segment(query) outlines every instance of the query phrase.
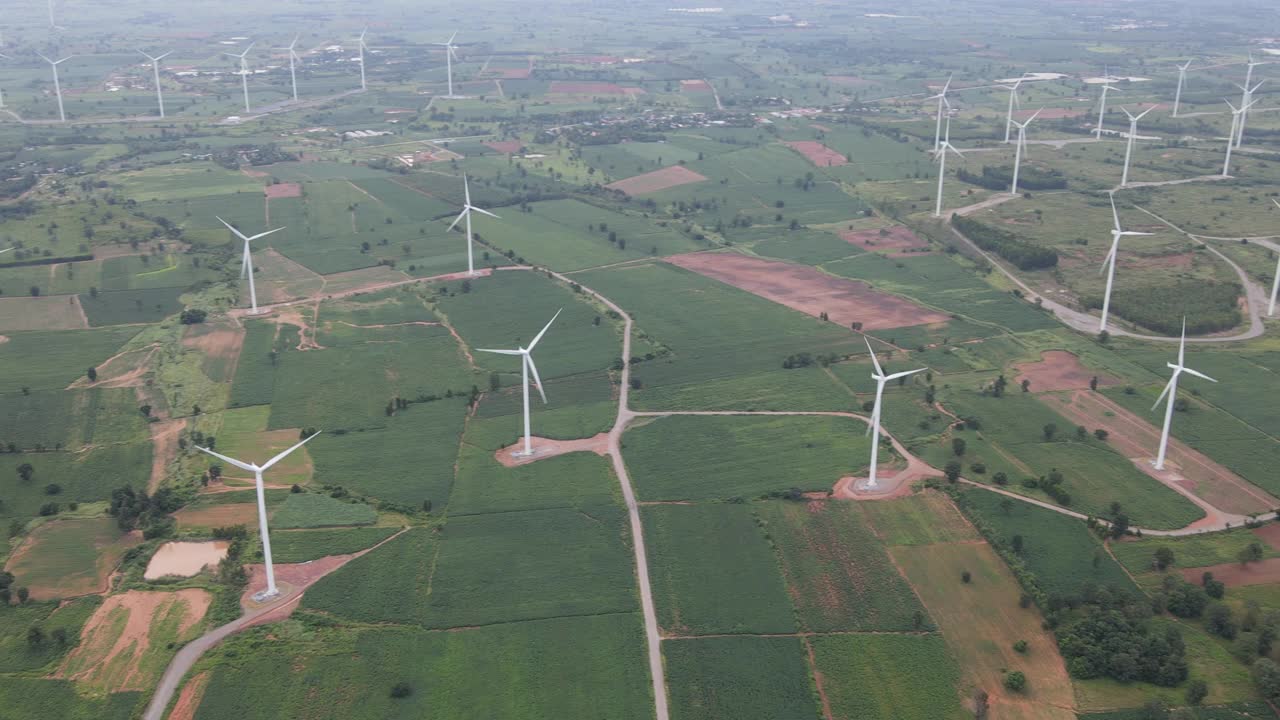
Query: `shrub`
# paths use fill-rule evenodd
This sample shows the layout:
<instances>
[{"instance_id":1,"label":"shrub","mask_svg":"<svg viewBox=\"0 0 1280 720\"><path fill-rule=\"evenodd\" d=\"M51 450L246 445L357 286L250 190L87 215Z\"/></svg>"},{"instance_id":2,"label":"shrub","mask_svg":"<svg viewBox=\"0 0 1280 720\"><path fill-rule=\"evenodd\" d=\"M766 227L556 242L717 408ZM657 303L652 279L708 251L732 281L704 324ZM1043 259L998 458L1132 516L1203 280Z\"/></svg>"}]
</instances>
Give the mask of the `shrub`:
<instances>
[{"instance_id":1,"label":"shrub","mask_svg":"<svg viewBox=\"0 0 1280 720\"><path fill-rule=\"evenodd\" d=\"M401 681L393 685L390 691L390 696L397 699L406 698L412 694L412 687L406 682Z\"/></svg>"},{"instance_id":2,"label":"shrub","mask_svg":"<svg viewBox=\"0 0 1280 720\"><path fill-rule=\"evenodd\" d=\"M1022 692L1025 688L1027 683L1026 676L1020 671L1012 671L1005 676L1003 683L1006 688L1014 692Z\"/></svg>"}]
</instances>

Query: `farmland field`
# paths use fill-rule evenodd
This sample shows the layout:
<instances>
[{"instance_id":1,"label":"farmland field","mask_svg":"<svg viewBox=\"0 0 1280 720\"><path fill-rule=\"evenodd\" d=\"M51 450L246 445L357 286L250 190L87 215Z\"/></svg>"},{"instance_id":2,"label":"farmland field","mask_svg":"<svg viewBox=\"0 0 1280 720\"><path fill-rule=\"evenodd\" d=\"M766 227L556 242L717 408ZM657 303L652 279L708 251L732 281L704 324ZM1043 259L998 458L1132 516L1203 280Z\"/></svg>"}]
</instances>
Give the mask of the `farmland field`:
<instances>
[{"instance_id":1,"label":"farmland field","mask_svg":"<svg viewBox=\"0 0 1280 720\"><path fill-rule=\"evenodd\" d=\"M664 652L673 683L670 689L672 717L681 720L708 720L727 717L764 720L804 720L815 717L817 709L810 685L801 641L793 637L768 638L750 637L734 637L666 641Z\"/></svg>"},{"instance_id":2,"label":"farmland field","mask_svg":"<svg viewBox=\"0 0 1280 720\"><path fill-rule=\"evenodd\" d=\"M958 720L969 716L962 708L957 685L961 674L942 637L935 635L855 635L818 636L811 639L816 670L822 674L825 693L834 717L874 720Z\"/></svg>"}]
</instances>

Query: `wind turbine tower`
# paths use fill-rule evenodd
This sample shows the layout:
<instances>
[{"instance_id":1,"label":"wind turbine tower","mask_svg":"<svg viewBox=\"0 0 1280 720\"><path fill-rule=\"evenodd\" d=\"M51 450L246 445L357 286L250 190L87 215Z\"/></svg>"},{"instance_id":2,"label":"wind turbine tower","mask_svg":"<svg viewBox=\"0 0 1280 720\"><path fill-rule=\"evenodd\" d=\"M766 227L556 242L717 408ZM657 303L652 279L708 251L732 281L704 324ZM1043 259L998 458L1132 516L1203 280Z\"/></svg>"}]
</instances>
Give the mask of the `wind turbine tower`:
<instances>
[{"instance_id":1,"label":"wind turbine tower","mask_svg":"<svg viewBox=\"0 0 1280 720\"><path fill-rule=\"evenodd\" d=\"M938 94L929 98L938 100L938 106L936 120L934 153L940 152L942 139L942 129L944 109L949 111L950 107L949 102L945 99L953 77L953 73L948 78L941 92Z\"/></svg>"},{"instance_id":2,"label":"wind turbine tower","mask_svg":"<svg viewBox=\"0 0 1280 720\"><path fill-rule=\"evenodd\" d=\"M946 130L938 151L936 154L939 162L939 171L937 195L934 217L942 217L943 192L945 173L945 167L946 153L948 150L955 153L959 157L963 157L962 153L949 143L949 136L950 116L948 115L946 122Z\"/></svg>"},{"instance_id":3,"label":"wind turbine tower","mask_svg":"<svg viewBox=\"0 0 1280 720\"><path fill-rule=\"evenodd\" d=\"M238 57L240 61L240 69L239 73L242 78L242 84L244 104L246 114L251 113L250 100L247 82L249 74L247 63L247 55L251 50L255 43L251 43L242 53L223 53L232 57Z\"/></svg>"},{"instance_id":4,"label":"wind turbine tower","mask_svg":"<svg viewBox=\"0 0 1280 720\"><path fill-rule=\"evenodd\" d=\"M1017 93L1018 88L1025 78L1019 78L1011 85L1000 85L999 87L1009 90L1009 94L1004 143L1009 144L1011 137L1011 132L1014 125L1013 114L1015 107L1020 107L1020 102Z\"/></svg>"},{"instance_id":5,"label":"wind turbine tower","mask_svg":"<svg viewBox=\"0 0 1280 720\"><path fill-rule=\"evenodd\" d=\"M1222 174L1222 177L1230 177L1230 166L1232 155L1232 151L1235 144L1236 134L1237 129L1242 119L1242 115L1255 101L1251 100L1247 103L1238 108L1231 104L1229 100L1224 100L1231 110L1232 118L1231 128L1228 134L1227 141L1227 147Z\"/></svg>"},{"instance_id":6,"label":"wind turbine tower","mask_svg":"<svg viewBox=\"0 0 1280 720\"><path fill-rule=\"evenodd\" d=\"M1179 116L1180 100L1186 76L1187 71L1193 61L1189 60L1183 65L1179 66L1179 72L1176 92L1171 116L1175 118Z\"/></svg>"},{"instance_id":7,"label":"wind turbine tower","mask_svg":"<svg viewBox=\"0 0 1280 720\"><path fill-rule=\"evenodd\" d=\"M1250 105L1253 91L1257 89L1256 86L1251 89L1252 75L1254 68L1265 63L1254 61L1251 51L1248 56L1246 80L1242 88L1243 93L1242 100L1242 105ZM1242 111L1238 125L1235 143L1237 148L1241 146L1248 112L1247 108Z\"/></svg>"},{"instance_id":8,"label":"wind turbine tower","mask_svg":"<svg viewBox=\"0 0 1280 720\"><path fill-rule=\"evenodd\" d=\"M0 109L4 109L4 100L3 89L0 89ZM0 59L12 59L6 55L0 54Z\"/></svg>"},{"instance_id":9,"label":"wind turbine tower","mask_svg":"<svg viewBox=\"0 0 1280 720\"><path fill-rule=\"evenodd\" d=\"M219 221L244 242L242 256L242 266L241 279L247 276L250 292L251 306L250 315L258 315L258 308L256 302L256 292L250 244L253 241L285 229L281 227L249 237L245 236L239 230L218 216Z\"/></svg>"},{"instance_id":10,"label":"wind turbine tower","mask_svg":"<svg viewBox=\"0 0 1280 720\"><path fill-rule=\"evenodd\" d=\"M248 463L222 455L210 449L198 446L197 449L236 467L254 474L255 479L259 526L264 555L267 587L253 596L256 601L268 600L280 594L275 583L273 563L266 513L263 473L318 435L317 432L272 458L260 466L254 463Z\"/></svg>"},{"instance_id":11,"label":"wind turbine tower","mask_svg":"<svg viewBox=\"0 0 1280 720\"><path fill-rule=\"evenodd\" d=\"M1269 317L1274 316L1274 312L1277 298L1277 291L1280 290L1280 258L1278 258L1276 270L1273 281L1270 297L1268 312ZM1273 202L1280 208L1280 202L1273 198Z\"/></svg>"},{"instance_id":12,"label":"wind turbine tower","mask_svg":"<svg viewBox=\"0 0 1280 720\"><path fill-rule=\"evenodd\" d=\"M367 27L361 33L358 39L358 47L359 57L358 61L360 66L361 82L361 91L367 91L364 51L368 48L365 39L367 32Z\"/></svg>"},{"instance_id":13,"label":"wind turbine tower","mask_svg":"<svg viewBox=\"0 0 1280 720\"><path fill-rule=\"evenodd\" d=\"M871 421L867 430L872 437L869 474L864 489L868 491L875 491L877 487L877 460L880 435L880 421L882 396L887 382L922 372L927 368L922 368L885 375L868 340L864 336L875 370L871 378L876 379L876 391Z\"/></svg>"},{"instance_id":14,"label":"wind turbine tower","mask_svg":"<svg viewBox=\"0 0 1280 720\"><path fill-rule=\"evenodd\" d=\"M300 37L296 35L291 43L287 48L289 60L289 67L291 79L293 100L297 103L299 98L298 94L296 76L296 63L301 61L300 56L296 53L295 49Z\"/></svg>"},{"instance_id":15,"label":"wind turbine tower","mask_svg":"<svg viewBox=\"0 0 1280 720\"><path fill-rule=\"evenodd\" d=\"M1154 105L1136 116L1134 116L1125 108L1121 108L1129 120L1129 128L1121 184L1122 188L1127 186L1132 151L1137 131L1137 125L1139 120L1151 111L1155 109Z\"/></svg>"},{"instance_id":16,"label":"wind turbine tower","mask_svg":"<svg viewBox=\"0 0 1280 720\"><path fill-rule=\"evenodd\" d=\"M465 219L465 223L467 246L468 273L471 277L475 275L473 260L473 240L471 224L471 215L473 211L497 219L501 219L496 214L472 205L470 199L468 178L464 173L464 208L447 230L451 231L461 221Z\"/></svg>"},{"instance_id":17,"label":"wind turbine tower","mask_svg":"<svg viewBox=\"0 0 1280 720\"><path fill-rule=\"evenodd\" d=\"M1176 397L1178 380L1181 373L1186 373L1216 383L1215 379L1185 366L1185 318L1184 316L1178 356L1177 364L1167 363L1168 367L1173 370L1172 376L1154 405L1153 410L1167 397L1167 402L1161 438L1157 456L1153 466L1158 470L1163 470L1165 461L1169 434Z\"/></svg>"},{"instance_id":18,"label":"wind turbine tower","mask_svg":"<svg viewBox=\"0 0 1280 720\"><path fill-rule=\"evenodd\" d=\"M1107 96L1109 91L1121 92L1110 84L1112 79L1109 74L1109 71L1105 71L1104 81L1102 89L1097 126L1094 132L1097 139L1100 140L1102 136L1103 126L1106 109Z\"/></svg>"},{"instance_id":19,"label":"wind turbine tower","mask_svg":"<svg viewBox=\"0 0 1280 720\"><path fill-rule=\"evenodd\" d=\"M38 55L51 65L59 112L59 117L61 122L66 122L66 117L61 93L58 69L59 64L68 60L71 56L64 57L56 61L50 59L41 54Z\"/></svg>"},{"instance_id":20,"label":"wind turbine tower","mask_svg":"<svg viewBox=\"0 0 1280 720\"><path fill-rule=\"evenodd\" d=\"M1107 276L1099 332L1106 332L1110 300L1117 261L1118 249L1120 238L1126 236L1144 236L1151 235L1151 233L1128 231L1122 230L1114 201L1114 195L1109 193L1109 197L1113 214L1113 220L1112 241L1110 249L1104 261L1102 270L1107 271Z\"/></svg>"},{"instance_id":21,"label":"wind turbine tower","mask_svg":"<svg viewBox=\"0 0 1280 720\"><path fill-rule=\"evenodd\" d=\"M533 361L531 353L561 312L559 309L551 320L534 338L528 347L520 347L514 350L502 349L477 349L478 351L505 355L520 356L522 365L523 410L524 432L524 450L513 454L518 457L529 457L533 455L531 440L529 388L529 373L533 375L544 404L547 402L544 390L536 366Z\"/></svg>"},{"instance_id":22,"label":"wind turbine tower","mask_svg":"<svg viewBox=\"0 0 1280 720\"><path fill-rule=\"evenodd\" d=\"M455 95L452 77L452 62L456 57L456 50L457 46L452 43L457 34L456 30L446 43L433 43L444 48L447 64L447 72L448 94L443 97L450 99L457 99L462 96Z\"/></svg>"},{"instance_id":23,"label":"wind turbine tower","mask_svg":"<svg viewBox=\"0 0 1280 720\"><path fill-rule=\"evenodd\" d=\"M1020 165L1026 146L1026 128L1040 113L1044 109L1042 108L1025 121L1021 123L1014 122L1018 130L1015 154L1015 163L1010 194L1017 195L1018 183L1020 169Z\"/></svg>"},{"instance_id":24,"label":"wind turbine tower","mask_svg":"<svg viewBox=\"0 0 1280 720\"><path fill-rule=\"evenodd\" d=\"M162 120L166 117L165 113L159 69L159 61L173 52L171 51L158 56L152 56L145 52L138 50L138 52L149 59L153 66L153 70L154 82L156 90L159 112L159 116Z\"/></svg>"}]
</instances>

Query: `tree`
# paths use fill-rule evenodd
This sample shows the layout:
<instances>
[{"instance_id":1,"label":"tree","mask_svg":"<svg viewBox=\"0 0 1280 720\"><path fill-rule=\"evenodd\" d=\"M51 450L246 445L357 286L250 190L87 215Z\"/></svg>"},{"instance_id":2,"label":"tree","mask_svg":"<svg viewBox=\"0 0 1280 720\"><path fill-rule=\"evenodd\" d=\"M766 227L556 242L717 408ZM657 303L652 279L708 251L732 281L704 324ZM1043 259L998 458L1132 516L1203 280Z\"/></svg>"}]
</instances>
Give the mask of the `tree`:
<instances>
[{"instance_id":1,"label":"tree","mask_svg":"<svg viewBox=\"0 0 1280 720\"><path fill-rule=\"evenodd\" d=\"M1026 654L1028 650L1028 642L1025 640L1018 640L1012 646L1014 650L1020 654Z\"/></svg>"},{"instance_id":2,"label":"tree","mask_svg":"<svg viewBox=\"0 0 1280 720\"><path fill-rule=\"evenodd\" d=\"M1109 438L1109 433L1107 430L1099 428L1094 431L1094 437L1100 441L1105 441Z\"/></svg>"},{"instance_id":3,"label":"tree","mask_svg":"<svg viewBox=\"0 0 1280 720\"><path fill-rule=\"evenodd\" d=\"M987 717L989 709L989 694L981 688L974 689L972 700L973 710L975 720L983 720Z\"/></svg>"},{"instance_id":4,"label":"tree","mask_svg":"<svg viewBox=\"0 0 1280 720\"><path fill-rule=\"evenodd\" d=\"M1111 536L1117 540L1127 534L1129 526L1129 519L1126 514L1122 513L1115 514L1112 519Z\"/></svg>"},{"instance_id":5,"label":"tree","mask_svg":"<svg viewBox=\"0 0 1280 720\"><path fill-rule=\"evenodd\" d=\"M93 382L97 380L97 372L95 367L89 367L86 374L90 382Z\"/></svg>"},{"instance_id":6,"label":"tree","mask_svg":"<svg viewBox=\"0 0 1280 720\"><path fill-rule=\"evenodd\" d=\"M952 439L952 447L953 451L956 456L963 456L966 449L966 443L965 439L957 437Z\"/></svg>"},{"instance_id":7,"label":"tree","mask_svg":"<svg viewBox=\"0 0 1280 720\"><path fill-rule=\"evenodd\" d=\"M1046 442L1052 440L1058 429L1055 423L1048 423L1042 429L1044 438Z\"/></svg>"},{"instance_id":8,"label":"tree","mask_svg":"<svg viewBox=\"0 0 1280 720\"><path fill-rule=\"evenodd\" d=\"M390 696L397 699L406 698L412 694L412 687L406 682L401 682L394 684L390 691Z\"/></svg>"},{"instance_id":9,"label":"tree","mask_svg":"<svg viewBox=\"0 0 1280 720\"><path fill-rule=\"evenodd\" d=\"M1005 498L1000 501L999 506L1003 514L1006 515L1010 515L1014 506L1012 500Z\"/></svg>"},{"instance_id":10,"label":"tree","mask_svg":"<svg viewBox=\"0 0 1280 720\"><path fill-rule=\"evenodd\" d=\"M1002 471L999 471L994 474L992 478L994 482L998 485L1005 485L1008 483L1008 479L1007 474Z\"/></svg>"},{"instance_id":11,"label":"tree","mask_svg":"<svg viewBox=\"0 0 1280 720\"><path fill-rule=\"evenodd\" d=\"M1024 545L1023 537L1019 534L1012 535L1010 546L1014 552L1021 552Z\"/></svg>"},{"instance_id":12,"label":"tree","mask_svg":"<svg viewBox=\"0 0 1280 720\"><path fill-rule=\"evenodd\" d=\"M945 465L944 472L948 481L954 483L958 481L962 467L958 461L952 460Z\"/></svg>"},{"instance_id":13,"label":"tree","mask_svg":"<svg viewBox=\"0 0 1280 720\"><path fill-rule=\"evenodd\" d=\"M27 634L27 642L29 647L33 648L39 648L43 646L45 642L45 635L43 630L39 626L33 625L29 627Z\"/></svg>"},{"instance_id":14,"label":"tree","mask_svg":"<svg viewBox=\"0 0 1280 720\"><path fill-rule=\"evenodd\" d=\"M1090 380L1089 384L1091 391L1096 391L1098 386L1098 376L1093 376Z\"/></svg>"},{"instance_id":15,"label":"tree","mask_svg":"<svg viewBox=\"0 0 1280 720\"><path fill-rule=\"evenodd\" d=\"M28 588L24 586L18 587L16 591L19 603L19 604L23 604L27 602L30 593Z\"/></svg>"},{"instance_id":16,"label":"tree","mask_svg":"<svg viewBox=\"0 0 1280 720\"><path fill-rule=\"evenodd\" d=\"M1186 700L1189 705L1200 705L1207 696L1209 691L1207 684L1204 680L1198 679L1194 679L1189 682L1186 690Z\"/></svg>"},{"instance_id":17,"label":"tree","mask_svg":"<svg viewBox=\"0 0 1280 720\"><path fill-rule=\"evenodd\" d=\"M1209 597L1216 599L1221 599L1225 593L1225 584L1215 579L1212 572L1205 571L1202 576L1202 586Z\"/></svg>"},{"instance_id":18,"label":"tree","mask_svg":"<svg viewBox=\"0 0 1280 720\"><path fill-rule=\"evenodd\" d=\"M1162 571L1173 565L1175 561L1175 555L1172 549L1166 546L1160 546L1155 552L1153 557L1154 561L1153 563L1156 569Z\"/></svg>"},{"instance_id":19,"label":"tree","mask_svg":"<svg viewBox=\"0 0 1280 720\"><path fill-rule=\"evenodd\" d=\"M144 404L139 407L141 414L147 417L151 415L152 406L148 404Z\"/></svg>"},{"instance_id":20,"label":"tree","mask_svg":"<svg viewBox=\"0 0 1280 720\"><path fill-rule=\"evenodd\" d=\"M1255 683L1259 691L1266 700L1273 701L1280 700L1280 666L1268 658L1263 657L1255 661L1252 668Z\"/></svg>"},{"instance_id":21,"label":"tree","mask_svg":"<svg viewBox=\"0 0 1280 720\"><path fill-rule=\"evenodd\" d=\"M1088 435L1088 429L1082 425L1081 426L1077 426L1076 431L1077 438L1082 441L1086 439Z\"/></svg>"},{"instance_id":22,"label":"tree","mask_svg":"<svg viewBox=\"0 0 1280 720\"><path fill-rule=\"evenodd\" d=\"M1260 561L1263 557L1264 551L1260 543L1254 542L1240 550L1237 557L1242 565L1251 562Z\"/></svg>"},{"instance_id":23,"label":"tree","mask_svg":"<svg viewBox=\"0 0 1280 720\"><path fill-rule=\"evenodd\" d=\"M189 308L183 310L179 317L182 324L191 325L204 323L207 318L207 311L196 308Z\"/></svg>"},{"instance_id":24,"label":"tree","mask_svg":"<svg viewBox=\"0 0 1280 720\"><path fill-rule=\"evenodd\" d=\"M1206 613L1206 629L1215 634L1226 639L1233 639L1236 635L1239 628L1230 607L1224 604L1214 602L1208 609Z\"/></svg>"},{"instance_id":25,"label":"tree","mask_svg":"<svg viewBox=\"0 0 1280 720\"><path fill-rule=\"evenodd\" d=\"M1021 383L1021 388L1024 393L1029 391L1030 384L1031 384L1029 379L1023 379Z\"/></svg>"},{"instance_id":26,"label":"tree","mask_svg":"<svg viewBox=\"0 0 1280 720\"><path fill-rule=\"evenodd\" d=\"M17 467L17 473L21 481L26 482L30 482L34 474L34 468L30 463L24 462Z\"/></svg>"},{"instance_id":27,"label":"tree","mask_svg":"<svg viewBox=\"0 0 1280 720\"><path fill-rule=\"evenodd\" d=\"M1006 688L1014 692L1021 692L1025 689L1027 682L1026 678L1023 672L1019 671L1011 671L1005 677L1003 683Z\"/></svg>"},{"instance_id":28,"label":"tree","mask_svg":"<svg viewBox=\"0 0 1280 720\"><path fill-rule=\"evenodd\" d=\"M961 574L962 583L969 584L971 581L971 574L968 570L964 570Z\"/></svg>"}]
</instances>

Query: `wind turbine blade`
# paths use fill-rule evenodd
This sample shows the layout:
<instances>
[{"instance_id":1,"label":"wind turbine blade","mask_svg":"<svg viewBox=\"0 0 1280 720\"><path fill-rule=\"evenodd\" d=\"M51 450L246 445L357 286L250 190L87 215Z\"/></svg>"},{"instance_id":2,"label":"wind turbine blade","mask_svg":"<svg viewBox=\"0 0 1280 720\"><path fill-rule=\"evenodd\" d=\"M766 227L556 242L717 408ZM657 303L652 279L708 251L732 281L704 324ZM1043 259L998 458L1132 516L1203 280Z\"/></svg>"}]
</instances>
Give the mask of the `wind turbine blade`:
<instances>
[{"instance_id":1,"label":"wind turbine blade","mask_svg":"<svg viewBox=\"0 0 1280 720\"><path fill-rule=\"evenodd\" d=\"M318 431L288 449L278 454L262 465L261 470L265 471L311 440L320 434Z\"/></svg>"},{"instance_id":2,"label":"wind turbine blade","mask_svg":"<svg viewBox=\"0 0 1280 720\"><path fill-rule=\"evenodd\" d=\"M477 352L483 352L507 355L523 355L524 353L519 350L495 349L489 349L477 348Z\"/></svg>"},{"instance_id":3,"label":"wind turbine blade","mask_svg":"<svg viewBox=\"0 0 1280 720\"><path fill-rule=\"evenodd\" d=\"M1170 390L1175 384L1178 372L1176 370L1174 374L1170 379L1153 405L1151 410L1155 410L1158 407L1168 394Z\"/></svg>"},{"instance_id":4,"label":"wind turbine blade","mask_svg":"<svg viewBox=\"0 0 1280 720\"><path fill-rule=\"evenodd\" d=\"M242 267L240 277L242 279L248 275L251 262L251 252L248 242L246 241L243 247L242 258Z\"/></svg>"},{"instance_id":5,"label":"wind turbine blade","mask_svg":"<svg viewBox=\"0 0 1280 720\"><path fill-rule=\"evenodd\" d=\"M1117 233L1122 231L1121 225L1118 216L1118 212L1114 200L1114 193L1109 193L1111 208L1113 212L1114 229Z\"/></svg>"},{"instance_id":6,"label":"wind turbine blade","mask_svg":"<svg viewBox=\"0 0 1280 720\"><path fill-rule=\"evenodd\" d=\"M870 347L869 339L864 336L864 340L866 344L875 369L876 376L883 376L883 372L878 362L875 352L871 346Z\"/></svg>"},{"instance_id":7,"label":"wind turbine blade","mask_svg":"<svg viewBox=\"0 0 1280 720\"><path fill-rule=\"evenodd\" d=\"M1217 380L1193 369L1184 367L1182 372L1185 372L1196 377L1216 383L1218 382Z\"/></svg>"},{"instance_id":8,"label":"wind turbine blade","mask_svg":"<svg viewBox=\"0 0 1280 720\"><path fill-rule=\"evenodd\" d=\"M1185 314L1182 323L1181 335L1178 356L1178 367L1180 370L1185 368L1185 349L1186 329Z\"/></svg>"},{"instance_id":9,"label":"wind turbine blade","mask_svg":"<svg viewBox=\"0 0 1280 720\"><path fill-rule=\"evenodd\" d=\"M251 472L255 472L256 468L252 465L229 457L218 453L214 451L197 445L196 449L230 464L238 468Z\"/></svg>"},{"instance_id":10,"label":"wind turbine blade","mask_svg":"<svg viewBox=\"0 0 1280 720\"><path fill-rule=\"evenodd\" d=\"M248 243L249 238L244 235L237 229L218 216L215 216L219 221L241 239Z\"/></svg>"},{"instance_id":11,"label":"wind turbine blade","mask_svg":"<svg viewBox=\"0 0 1280 720\"><path fill-rule=\"evenodd\" d=\"M953 73L949 75L948 79L945 84L941 94L945 95L949 88L955 74Z\"/></svg>"},{"instance_id":12,"label":"wind turbine blade","mask_svg":"<svg viewBox=\"0 0 1280 720\"><path fill-rule=\"evenodd\" d=\"M296 34L295 37L291 43L289 47L290 50L293 50L296 46L296 45L300 38L300 37L301 36Z\"/></svg>"},{"instance_id":13,"label":"wind turbine blade","mask_svg":"<svg viewBox=\"0 0 1280 720\"><path fill-rule=\"evenodd\" d=\"M496 219L501 219L498 215L483 209L476 207L469 207L470 210L481 213L481 214L492 217Z\"/></svg>"},{"instance_id":14,"label":"wind turbine blade","mask_svg":"<svg viewBox=\"0 0 1280 720\"><path fill-rule=\"evenodd\" d=\"M527 363L534 380L537 386L539 393L544 404L547 404L547 400L540 377L535 364L534 363L531 354L526 352L524 355L525 362Z\"/></svg>"},{"instance_id":15,"label":"wind turbine blade","mask_svg":"<svg viewBox=\"0 0 1280 720\"><path fill-rule=\"evenodd\" d=\"M449 227L447 231L452 231L457 224L465 218L470 208L466 206L460 213Z\"/></svg>"},{"instance_id":16,"label":"wind turbine blade","mask_svg":"<svg viewBox=\"0 0 1280 720\"><path fill-rule=\"evenodd\" d=\"M15 247L11 247L3 250L0 250L0 254L2 254L11 251L15 249Z\"/></svg>"},{"instance_id":17,"label":"wind turbine blade","mask_svg":"<svg viewBox=\"0 0 1280 720\"><path fill-rule=\"evenodd\" d=\"M902 377L906 377L911 375L925 371L928 368L919 368L912 370L899 372L890 375L885 378L886 381L894 380Z\"/></svg>"},{"instance_id":18,"label":"wind turbine blade","mask_svg":"<svg viewBox=\"0 0 1280 720\"><path fill-rule=\"evenodd\" d=\"M450 37L446 44L451 45L452 45L453 41L458 33L455 31Z\"/></svg>"},{"instance_id":19,"label":"wind turbine blade","mask_svg":"<svg viewBox=\"0 0 1280 720\"><path fill-rule=\"evenodd\" d=\"M1114 263L1116 258L1118 247L1118 236L1113 235L1113 242L1111 247L1100 268L1099 273L1105 272L1109 264Z\"/></svg>"},{"instance_id":20,"label":"wind turbine blade","mask_svg":"<svg viewBox=\"0 0 1280 720\"><path fill-rule=\"evenodd\" d=\"M531 342L527 349L527 350L531 352L548 330L562 311L560 308L553 317L535 337Z\"/></svg>"},{"instance_id":21,"label":"wind turbine blade","mask_svg":"<svg viewBox=\"0 0 1280 720\"><path fill-rule=\"evenodd\" d=\"M1135 119L1139 120L1147 114L1153 111L1158 106L1154 105L1153 106L1144 111L1138 115Z\"/></svg>"},{"instance_id":22,"label":"wind turbine blade","mask_svg":"<svg viewBox=\"0 0 1280 720\"><path fill-rule=\"evenodd\" d=\"M247 238L247 241L253 241L272 234L281 230L285 229L285 227L281 227L272 230L257 234L251 237Z\"/></svg>"},{"instance_id":23,"label":"wind turbine blade","mask_svg":"<svg viewBox=\"0 0 1280 720\"><path fill-rule=\"evenodd\" d=\"M1023 127L1030 124L1033 120L1037 118L1039 114L1043 111L1043 107L1034 112L1032 116L1025 121Z\"/></svg>"},{"instance_id":24,"label":"wind turbine blade","mask_svg":"<svg viewBox=\"0 0 1280 720\"><path fill-rule=\"evenodd\" d=\"M1132 121L1136 119L1126 108L1122 106L1121 109L1124 114Z\"/></svg>"},{"instance_id":25,"label":"wind turbine blade","mask_svg":"<svg viewBox=\"0 0 1280 720\"><path fill-rule=\"evenodd\" d=\"M1156 233L1143 232L1135 231L1124 231L1120 233L1123 236L1151 236Z\"/></svg>"},{"instance_id":26,"label":"wind turbine blade","mask_svg":"<svg viewBox=\"0 0 1280 720\"><path fill-rule=\"evenodd\" d=\"M956 154L957 156L962 158L964 157L963 153L948 142L944 144L945 150L949 150Z\"/></svg>"},{"instance_id":27,"label":"wind turbine blade","mask_svg":"<svg viewBox=\"0 0 1280 720\"><path fill-rule=\"evenodd\" d=\"M1273 204L1274 202L1279 209L1280 207L1280 200L1277 200L1273 198Z\"/></svg>"}]
</instances>

